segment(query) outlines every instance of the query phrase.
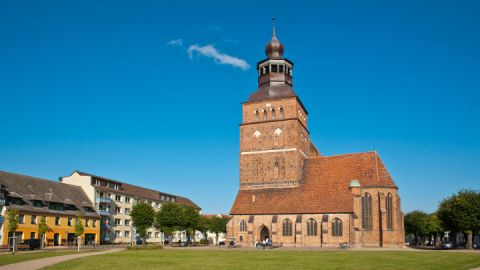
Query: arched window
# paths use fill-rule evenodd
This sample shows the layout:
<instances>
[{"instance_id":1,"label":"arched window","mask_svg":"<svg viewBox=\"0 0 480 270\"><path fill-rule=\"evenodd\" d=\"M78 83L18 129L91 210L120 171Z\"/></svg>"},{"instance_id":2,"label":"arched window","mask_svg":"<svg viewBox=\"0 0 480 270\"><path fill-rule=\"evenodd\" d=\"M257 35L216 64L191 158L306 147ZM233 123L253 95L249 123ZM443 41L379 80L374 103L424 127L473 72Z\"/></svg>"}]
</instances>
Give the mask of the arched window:
<instances>
[{"instance_id":1,"label":"arched window","mask_svg":"<svg viewBox=\"0 0 480 270\"><path fill-rule=\"evenodd\" d=\"M282 130L279 128L277 128L274 132L274 147L282 146L283 144L283 140L281 136L282 134Z\"/></svg>"},{"instance_id":2,"label":"arched window","mask_svg":"<svg viewBox=\"0 0 480 270\"><path fill-rule=\"evenodd\" d=\"M274 108L271 110L271 119L276 119L276 112Z\"/></svg>"},{"instance_id":3,"label":"arched window","mask_svg":"<svg viewBox=\"0 0 480 270\"><path fill-rule=\"evenodd\" d=\"M240 234L239 239L242 243L243 239L243 236L241 235Z\"/></svg>"},{"instance_id":4,"label":"arched window","mask_svg":"<svg viewBox=\"0 0 480 270\"><path fill-rule=\"evenodd\" d=\"M279 110L280 115L280 119L284 119L284 110L282 106Z\"/></svg>"},{"instance_id":5,"label":"arched window","mask_svg":"<svg viewBox=\"0 0 480 270\"><path fill-rule=\"evenodd\" d=\"M342 236L342 232L343 224L341 220L337 218L335 218L332 222L332 236Z\"/></svg>"},{"instance_id":6,"label":"arched window","mask_svg":"<svg viewBox=\"0 0 480 270\"><path fill-rule=\"evenodd\" d=\"M267 110L263 110L263 120L267 120L268 118Z\"/></svg>"},{"instance_id":7,"label":"arched window","mask_svg":"<svg viewBox=\"0 0 480 270\"><path fill-rule=\"evenodd\" d=\"M387 224L387 229L389 230L393 230L393 200L391 192L390 194L389 192L386 198L386 206Z\"/></svg>"},{"instance_id":8,"label":"arched window","mask_svg":"<svg viewBox=\"0 0 480 270\"><path fill-rule=\"evenodd\" d=\"M240 223L240 232L244 232L247 231L247 224L245 220L241 220Z\"/></svg>"},{"instance_id":9,"label":"arched window","mask_svg":"<svg viewBox=\"0 0 480 270\"><path fill-rule=\"evenodd\" d=\"M274 179L278 179L279 177L279 162L277 157L275 157L274 162L273 171L274 169Z\"/></svg>"},{"instance_id":10,"label":"arched window","mask_svg":"<svg viewBox=\"0 0 480 270\"><path fill-rule=\"evenodd\" d=\"M362 196L362 228L365 230L372 230L372 198L370 194L366 193Z\"/></svg>"},{"instance_id":11,"label":"arched window","mask_svg":"<svg viewBox=\"0 0 480 270\"><path fill-rule=\"evenodd\" d=\"M317 236L317 223L315 219L309 219L306 224L307 226L307 236Z\"/></svg>"},{"instance_id":12,"label":"arched window","mask_svg":"<svg viewBox=\"0 0 480 270\"><path fill-rule=\"evenodd\" d=\"M259 121L259 112L257 109L254 113L254 117L255 121Z\"/></svg>"},{"instance_id":13,"label":"arched window","mask_svg":"<svg viewBox=\"0 0 480 270\"><path fill-rule=\"evenodd\" d=\"M282 224L282 235L285 236L292 236L292 221L288 218L284 220Z\"/></svg>"},{"instance_id":14,"label":"arched window","mask_svg":"<svg viewBox=\"0 0 480 270\"><path fill-rule=\"evenodd\" d=\"M263 148L262 147L262 140L261 135L262 135L260 131L256 130L253 135L254 139L254 148L259 149Z\"/></svg>"}]
</instances>

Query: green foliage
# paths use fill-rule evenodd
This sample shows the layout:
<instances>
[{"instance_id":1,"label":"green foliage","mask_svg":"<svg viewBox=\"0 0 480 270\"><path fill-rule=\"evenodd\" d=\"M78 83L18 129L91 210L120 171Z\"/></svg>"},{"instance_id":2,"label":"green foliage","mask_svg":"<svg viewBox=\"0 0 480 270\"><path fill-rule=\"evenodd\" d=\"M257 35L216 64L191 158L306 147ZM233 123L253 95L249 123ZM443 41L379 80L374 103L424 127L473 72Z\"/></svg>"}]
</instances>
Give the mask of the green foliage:
<instances>
[{"instance_id":1,"label":"green foliage","mask_svg":"<svg viewBox=\"0 0 480 270\"><path fill-rule=\"evenodd\" d=\"M8 231L12 233L16 232L17 228L18 228L19 218L19 214L17 210L13 209L10 209L6 211L6 215L8 223Z\"/></svg>"},{"instance_id":2,"label":"green foliage","mask_svg":"<svg viewBox=\"0 0 480 270\"><path fill-rule=\"evenodd\" d=\"M417 236L426 236L438 232L442 232L442 228L440 222L438 218L435 214L428 214L424 212L420 211L412 211L414 212L407 213L404 218L404 224L406 233L411 233Z\"/></svg>"},{"instance_id":3,"label":"green foliage","mask_svg":"<svg viewBox=\"0 0 480 270\"><path fill-rule=\"evenodd\" d=\"M207 237L207 233L209 230L211 226L211 219L204 216L200 215L196 226L196 230L200 231L204 236L205 238ZM208 245L208 240L207 243Z\"/></svg>"},{"instance_id":4,"label":"green foliage","mask_svg":"<svg viewBox=\"0 0 480 270\"><path fill-rule=\"evenodd\" d=\"M130 214L132 218L133 225L136 229L137 233L143 238L143 242L145 245L145 238L148 227L149 229L154 223L155 211L152 206L144 202L140 202L133 206Z\"/></svg>"},{"instance_id":5,"label":"green foliage","mask_svg":"<svg viewBox=\"0 0 480 270\"><path fill-rule=\"evenodd\" d=\"M216 216L211 219L209 231L216 234L218 236L219 233L226 233L226 226L228 222L228 218L220 217L219 217Z\"/></svg>"},{"instance_id":6,"label":"green foliage","mask_svg":"<svg viewBox=\"0 0 480 270\"><path fill-rule=\"evenodd\" d=\"M82 223L80 214L78 214L76 220L74 227L74 232L76 236L77 237L81 236L84 232L84 228L83 223Z\"/></svg>"},{"instance_id":7,"label":"green foliage","mask_svg":"<svg viewBox=\"0 0 480 270\"><path fill-rule=\"evenodd\" d=\"M438 211L438 216L445 228L457 232L480 232L480 192L473 190L462 190L457 193L447 198L441 202Z\"/></svg>"},{"instance_id":8,"label":"green foliage","mask_svg":"<svg viewBox=\"0 0 480 270\"><path fill-rule=\"evenodd\" d=\"M47 218L42 216L39 223L38 224L38 232L40 236L42 236L46 234L50 229L47 225L46 219Z\"/></svg>"}]
</instances>

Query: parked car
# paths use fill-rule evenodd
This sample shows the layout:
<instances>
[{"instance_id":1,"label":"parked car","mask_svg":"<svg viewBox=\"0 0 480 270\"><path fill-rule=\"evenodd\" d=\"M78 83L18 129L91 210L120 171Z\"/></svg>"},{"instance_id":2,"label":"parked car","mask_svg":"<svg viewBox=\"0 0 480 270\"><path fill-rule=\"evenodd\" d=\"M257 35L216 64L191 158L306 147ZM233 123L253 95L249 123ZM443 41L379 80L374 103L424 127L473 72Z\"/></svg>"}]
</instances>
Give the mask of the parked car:
<instances>
[{"instance_id":1,"label":"parked car","mask_svg":"<svg viewBox=\"0 0 480 270\"><path fill-rule=\"evenodd\" d=\"M453 249L454 247L453 243L449 242L445 242L441 245L441 249Z\"/></svg>"}]
</instances>

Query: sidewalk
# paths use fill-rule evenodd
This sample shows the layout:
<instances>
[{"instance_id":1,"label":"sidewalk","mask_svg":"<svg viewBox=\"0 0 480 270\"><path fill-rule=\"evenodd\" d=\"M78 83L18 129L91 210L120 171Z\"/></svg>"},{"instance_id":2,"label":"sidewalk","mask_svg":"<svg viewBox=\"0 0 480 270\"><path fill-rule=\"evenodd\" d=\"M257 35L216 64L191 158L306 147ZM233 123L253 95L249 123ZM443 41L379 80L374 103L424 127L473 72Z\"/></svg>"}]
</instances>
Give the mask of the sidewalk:
<instances>
[{"instance_id":1,"label":"sidewalk","mask_svg":"<svg viewBox=\"0 0 480 270\"><path fill-rule=\"evenodd\" d=\"M90 252L78 254L65 255L45 258L27 261L23 262L0 266L0 270L17 270L24 269L35 270L43 268L51 265L70 260L89 256L100 255L116 252L124 250L123 248L116 248L108 250L99 252Z\"/></svg>"}]
</instances>

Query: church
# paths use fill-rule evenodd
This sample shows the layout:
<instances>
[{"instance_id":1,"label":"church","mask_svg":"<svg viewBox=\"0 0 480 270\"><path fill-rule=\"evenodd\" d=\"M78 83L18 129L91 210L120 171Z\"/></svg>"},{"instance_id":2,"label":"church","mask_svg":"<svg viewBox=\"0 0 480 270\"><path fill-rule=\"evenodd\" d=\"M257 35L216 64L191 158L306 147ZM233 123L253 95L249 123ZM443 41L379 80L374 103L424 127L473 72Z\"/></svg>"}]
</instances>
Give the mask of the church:
<instances>
[{"instance_id":1,"label":"church","mask_svg":"<svg viewBox=\"0 0 480 270\"><path fill-rule=\"evenodd\" d=\"M311 141L308 129L308 112L293 88L293 62L283 56L285 46L277 39L274 26L273 35L265 48L267 58L257 63L258 77L258 88L242 105L242 122L240 126L240 184L238 193L230 212L232 217L227 225L227 238L234 238L238 245L251 246L266 239L271 239L274 245L285 246L338 247L341 243L346 243L353 247L398 247L404 245L404 230L403 219L397 187L376 151L325 156L319 151Z\"/></svg>"}]
</instances>

